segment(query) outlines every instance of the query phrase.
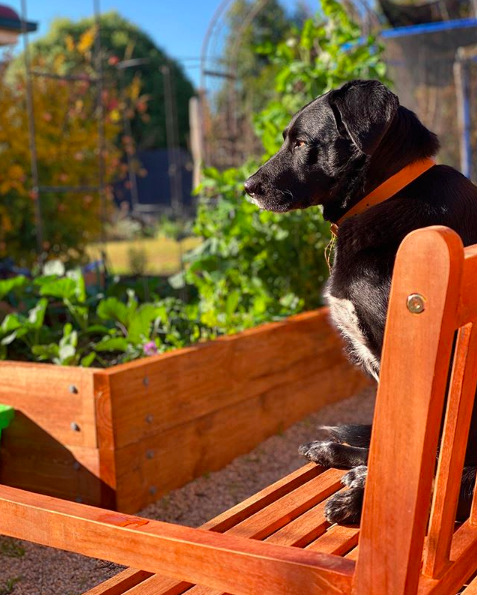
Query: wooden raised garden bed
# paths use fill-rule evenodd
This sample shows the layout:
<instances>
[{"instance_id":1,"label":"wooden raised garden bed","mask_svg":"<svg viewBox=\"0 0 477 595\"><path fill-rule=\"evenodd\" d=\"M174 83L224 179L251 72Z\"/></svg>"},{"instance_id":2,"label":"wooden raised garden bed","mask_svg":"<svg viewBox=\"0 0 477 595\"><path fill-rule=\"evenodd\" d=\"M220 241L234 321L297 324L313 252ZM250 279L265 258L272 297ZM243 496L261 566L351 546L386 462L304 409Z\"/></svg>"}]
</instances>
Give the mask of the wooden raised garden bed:
<instances>
[{"instance_id":1,"label":"wooden raised garden bed","mask_svg":"<svg viewBox=\"0 0 477 595\"><path fill-rule=\"evenodd\" d=\"M235 457L249 451L267 437L285 428L326 404L348 397L366 385L368 381L344 360L341 342L328 322L325 308L214 341L117 366L107 370L78 368L15 362L0 362L0 402L15 407L15 418L2 439L0 458L0 483L127 512L135 512L165 493L206 472L220 469Z\"/></svg>"}]
</instances>

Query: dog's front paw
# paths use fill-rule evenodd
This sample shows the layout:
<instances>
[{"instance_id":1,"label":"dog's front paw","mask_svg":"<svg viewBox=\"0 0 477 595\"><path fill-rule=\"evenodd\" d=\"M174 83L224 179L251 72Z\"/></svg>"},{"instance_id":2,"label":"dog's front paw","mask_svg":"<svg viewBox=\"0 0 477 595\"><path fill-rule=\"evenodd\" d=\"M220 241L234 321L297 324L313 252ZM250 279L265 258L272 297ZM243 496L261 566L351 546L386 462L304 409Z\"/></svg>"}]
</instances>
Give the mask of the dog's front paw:
<instances>
[{"instance_id":1,"label":"dog's front paw","mask_svg":"<svg viewBox=\"0 0 477 595\"><path fill-rule=\"evenodd\" d=\"M333 467L335 464L339 454L339 447L342 446L334 442L320 441L313 441L313 442L301 445L299 448L299 454L311 461L325 467Z\"/></svg>"},{"instance_id":2,"label":"dog's front paw","mask_svg":"<svg viewBox=\"0 0 477 595\"><path fill-rule=\"evenodd\" d=\"M355 487L364 488L366 480L367 474L367 466L361 465L352 469L344 475L341 479L342 484L348 487Z\"/></svg>"},{"instance_id":3,"label":"dog's front paw","mask_svg":"<svg viewBox=\"0 0 477 595\"><path fill-rule=\"evenodd\" d=\"M325 518L329 523L354 524L359 524L361 516L364 491L363 487L351 487L350 489L337 493L330 498L326 504L325 509Z\"/></svg>"}]
</instances>

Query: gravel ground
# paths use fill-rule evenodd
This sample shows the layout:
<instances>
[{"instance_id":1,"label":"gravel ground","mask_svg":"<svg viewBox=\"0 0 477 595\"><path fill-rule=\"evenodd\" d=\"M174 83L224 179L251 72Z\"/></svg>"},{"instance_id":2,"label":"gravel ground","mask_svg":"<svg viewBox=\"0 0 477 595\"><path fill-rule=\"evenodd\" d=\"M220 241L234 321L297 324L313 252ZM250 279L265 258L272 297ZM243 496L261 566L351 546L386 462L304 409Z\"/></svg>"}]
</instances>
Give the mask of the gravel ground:
<instances>
[{"instance_id":1,"label":"gravel ground","mask_svg":"<svg viewBox=\"0 0 477 595\"><path fill-rule=\"evenodd\" d=\"M299 445L317 438L316 426L343 423L371 423L374 404L374 389L368 389L353 397L326 407L293 426L281 434L269 438L248 454L239 457L222 470L205 475L174 491L138 513L144 517L196 527L301 466L304 461L296 454ZM109 563L0 536L0 595L79 595L117 573L121 568Z\"/></svg>"}]
</instances>

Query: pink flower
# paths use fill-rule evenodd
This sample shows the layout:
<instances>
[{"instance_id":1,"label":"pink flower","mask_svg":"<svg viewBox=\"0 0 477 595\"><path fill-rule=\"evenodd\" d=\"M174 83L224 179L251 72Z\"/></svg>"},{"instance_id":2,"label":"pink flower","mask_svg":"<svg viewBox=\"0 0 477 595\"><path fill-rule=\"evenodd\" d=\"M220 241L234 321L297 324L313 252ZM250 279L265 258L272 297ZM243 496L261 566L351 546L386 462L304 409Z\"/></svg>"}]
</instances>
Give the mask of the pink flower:
<instances>
[{"instance_id":1,"label":"pink flower","mask_svg":"<svg viewBox=\"0 0 477 595\"><path fill-rule=\"evenodd\" d=\"M149 341L143 345L144 355L149 356L157 354L157 347L154 341Z\"/></svg>"}]
</instances>

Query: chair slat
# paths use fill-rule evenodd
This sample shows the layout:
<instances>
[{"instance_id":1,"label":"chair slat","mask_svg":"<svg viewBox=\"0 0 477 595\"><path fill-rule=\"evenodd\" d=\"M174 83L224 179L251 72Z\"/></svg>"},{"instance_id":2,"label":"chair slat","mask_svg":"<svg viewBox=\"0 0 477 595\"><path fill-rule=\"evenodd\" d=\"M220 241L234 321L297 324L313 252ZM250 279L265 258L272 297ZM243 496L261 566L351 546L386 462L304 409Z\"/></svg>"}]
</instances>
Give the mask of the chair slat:
<instances>
[{"instance_id":1,"label":"chair slat","mask_svg":"<svg viewBox=\"0 0 477 595\"><path fill-rule=\"evenodd\" d=\"M231 528L227 534L257 539L263 539L323 500L336 491L341 485L342 470L330 469L325 472L289 494L274 502L266 508Z\"/></svg>"},{"instance_id":2,"label":"chair slat","mask_svg":"<svg viewBox=\"0 0 477 595\"><path fill-rule=\"evenodd\" d=\"M412 595L416 592L419 579L441 421L454 333L457 327L456 318L464 254L460 237L447 228L431 227L409 234L401 245L396 259L384 342L382 362L369 459L369 469L365 494L354 588L355 595ZM425 309L420 313L414 313L407 306L411 294L421 295Z\"/></svg>"},{"instance_id":3,"label":"chair slat","mask_svg":"<svg viewBox=\"0 0 477 595\"><path fill-rule=\"evenodd\" d=\"M477 576L472 582L468 584L463 593L463 595L477 595Z\"/></svg>"},{"instance_id":4,"label":"chair slat","mask_svg":"<svg viewBox=\"0 0 477 595\"><path fill-rule=\"evenodd\" d=\"M457 327L463 327L468 323L477 319L477 286L476 282L477 278L477 245L465 248L465 257L463 270L462 287L457 318Z\"/></svg>"},{"instance_id":5,"label":"chair slat","mask_svg":"<svg viewBox=\"0 0 477 595\"><path fill-rule=\"evenodd\" d=\"M444 595L455 594L475 572L476 568L477 552L477 529L468 523L467 521L456 530L452 543L450 558L452 561L450 565L445 568L443 573L437 580L423 575L422 574L418 590L418 595Z\"/></svg>"},{"instance_id":6,"label":"chair slat","mask_svg":"<svg viewBox=\"0 0 477 595\"><path fill-rule=\"evenodd\" d=\"M126 592L129 593L130 589L140 584L144 584L144 581L153 575L144 571L139 571L135 569L127 569L112 577L107 581L100 584L88 591L88 595L124 595Z\"/></svg>"},{"instance_id":7,"label":"chair slat","mask_svg":"<svg viewBox=\"0 0 477 595\"><path fill-rule=\"evenodd\" d=\"M305 507L309 508L310 502L320 501L336 491L341 486L340 479L342 475L342 471L331 469L274 503L267 509L261 511L240 524L227 531L226 535L235 535L255 539L260 539L267 535L266 542L279 545L299 547L312 540L319 534L323 532L328 524L324 516L324 502L314 506L299 516L297 515ZM200 585L196 585L186 592L190 595L219 595L222 591L216 591ZM167 592L156 590L155 595L171 595ZM270 535L272 527L279 528L274 533ZM142 595L142 591L138 589L138 594Z\"/></svg>"},{"instance_id":8,"label":"chair slat","mask_svg":"<svg viewBox=\"0 0 477 595\"><path fill-rule=\"evenodd\" d=\"M475 325L469 324L459 330L457 338L443 435L441 445L437 474L434 487L434 493L424 566L424 574L433 577L438 577L449 562L449 556L453 534L463 466L467 445L469 429L477 380L477 333Z\"/></svg>"},{"instance_id":9,"label":"chair slat","mask_svg":"<svg viewBox=\"0 0 477 595\"><path fill-rule=\"evenodd\" d=\"M281 479L228 510L202 525L202 528L218 532L224 532L252 515L265 508L274 502L303 485L307 482L323 473L325 469L312 463L309 463L285 477Z\"/></svg>"},{"instance_id":10,"label":"chair slat","mask_svg":"<svg viewBox=\"0 0 477 595\"><path fill-rule=\"evenodd\" d=\"M143 582L121 594L122 595L157 595L161 594L170 595L181 595L184 593L189 593L188 589L191 587L190 583L179 582L172 579L163 578L155 575L147 579ZM159 585L159 591L158 588L158 581L162 578Z\"/></svg>"},{"instance_id":11,"label":"chair slat","mask_svg":"<svg viewBox=\"0 0 477 595\"><path fill-rule=\"evenodd\" d=\"M212 519L204 524L201 528L219 532L224 532L250 516L265 508L270 504L301 486L311 479L323 473L324 469L311 462L274 483ZM192 585L188 583L175 581L166 577L152 576L152 581L156 590L155 595L175 595L184 591ZM126 580L130 580L130 569L128 569L84 594L85 595L109 595L108 588L115 588L116 583L123 575ZM133 571L138 573L141 578L144 571ZM149 586L151 584L151 580L147 580Z\"/></svg>"},{"instance_id":12,"label":"chair slat","mask_svg":"<svg viewBox=\"0 0 477 595\"><path fill-rule=\"evenodd\" d=\"M196 584L202 584L239 595L265 592L275 595L290 595L293 591L304 595L333 594L340 595L350 592L354 563L339 557L295 548L288 548L241 537L224 534L218 535L210 531L196 529L109 512L92 507L0 486L0 533L16 538L24 537L26 530L30 541L95 557L161 574Z\"/></svg>"},{"instance_id":13,"label":"chair slat","mask_svg":"<svg viewBox=\"0 0 477 595\"><path fill-rule=\"evenodd\" d=\"M347 553L357 545L359 534L359 528L350 526L332 525L323 535L319 537L305 549L338 555L343 555Z\"/></svg>"}]
</instances>

